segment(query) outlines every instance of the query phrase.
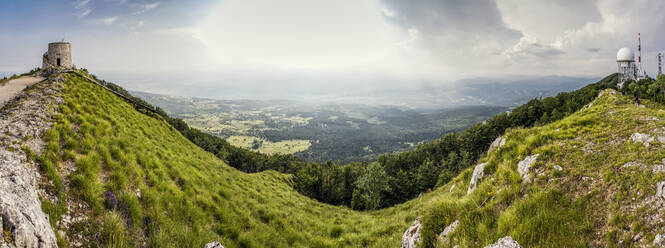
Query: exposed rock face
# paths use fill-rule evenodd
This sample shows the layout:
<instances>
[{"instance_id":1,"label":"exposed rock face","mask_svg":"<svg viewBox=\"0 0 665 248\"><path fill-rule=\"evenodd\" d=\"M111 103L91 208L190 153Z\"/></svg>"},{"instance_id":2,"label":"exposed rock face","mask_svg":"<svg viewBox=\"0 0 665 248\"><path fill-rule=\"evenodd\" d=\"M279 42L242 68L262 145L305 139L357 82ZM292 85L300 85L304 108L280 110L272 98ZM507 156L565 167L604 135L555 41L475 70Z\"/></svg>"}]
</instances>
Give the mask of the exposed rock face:
<instances>
[{"instance_id":1,"label":"exposed rock face","mask_svg":"<svg viewBox=\"0 0 665 248\"><path fill-rule=\"evenodd\" d=\"M37 190L40 174L38 167L34 162L28 160L21 148L23 144L39 154L43 149L43 142L41 138L50 125L51 116L55 114L52 108L64 101L55 95L58 85L47 82L34 85L36 90L21 93L18 98L7 103L9 107L0 114L0 145L0 216L5 230L11 230L11 239L16 247L40 248L45 247L57 247L56 239L47 216L41 209L41 204ZM0 239L0 247L11 246L4 244L4 239Z\"/></svg>"},{"instance_id":2,"label":"exposed rock face","mask_svg":"<svg viewBox=\"0 0 665 248\"><path fill-rule=\"evenodd\" d=\"M412 226L407 229L403 236L401 248L417 248L418 245L420 241L420 232L422 225L420 222L420 217L417 217Z\"/></svg>"},{"instance_id":3,"label":"exposed rock face","mask_svg":"<svg viewBox=\"0 0 665 248\"><path fill-rule=\"evenodd\" d=\"M220 243L216 241L209 243L205 245L205 248L224 248L224 246Z\"/></svg>"},{"instance_id":4,"label":"exposed rock face","mask_svg":"<svg viewBox=\"0 0 665 248\"><path fill-rule=\"evenodd\" d=\"M642 143L645 147L647 147L651 144L650 143L654 141L654 137L648 134L639 133L635 133L630 136L630 139L634 142L638 143Z\"/></svg>"},{"instance_id":5,"label":"exposed rock face","mask_svg":"<svg viewBox=\"0 0 665 248\"><path fill-rule=\"evenodd\" d=\"M665 198L665 181L664 181L657 183L656 190L657 190L656 195L658 197Z\"/></svg>"},{"instance_id":6,"label":"exposed rock face","mask_svg":"<svg viewBox=\"0 0 665 248\"><path fill-rule=\"evenodd\" d=\"M652 243L653 246L656 247L665 247L665 234L657 234Z\"/></svg>"},{"instance_id":7,"label":"exposed rock face","mask_svg":"<svg viewBox=\"0 0 665 248\"><path fill-rule=\"evenodd\" d=\"M486 248L522 248L518 243L509 236L507 236L498 240L497 243L491 244L487 246L483 247Z\"/></svg>"},{"instance_id":8,"label":"exposed rock face","mask_svg":"<svg viewBox=\"0 0 665 248\"><path fill-rule=\"evenodd\" d=\"M665 158L663 158L660 164L656 164L652 166L652 173L663 172L665 172Z\"/></svg>"},{"instance_id":9,"label":"exposed rock face","mask_svg":"<svg viewBox=\"0 0 665 248\"><path fill-rule=\"evenodd\" d=\"M488 154L489 153L497 149L505 144L506 140L502 137L497 137L491 144L488 150Z\"/></svg>"},{"instance_id":10,"label":"exposed rock face","mask_svg":"<svg viewBox=\"0 0 665 248\"><path fill-rule=\"evenodd\" d=\"M467 194L469 194L475 190L477 186L477 185L484 175L483 174L484 167L486 164L487 163L482 163L475 166L469 185L467 192Z\"/></svg>"},{"instance_id":11,"label":"exposed rock face","mask_svg":"<svg viewBox=\"0 0 665 248\"><path fill-rule=\"evenodd\" d=\"M459 220L455 220L455 221L451 223L451 224L444 228L444 230L439 234L439 238L444 239L448 238L456 229L459 223Z\"/></svg>"},{"instance_id":12,"label":"exposed rock face","mask_svg":"<svg viewBox=\"0 0 665 248\"><path fill-rule=\"evenodd\" d=\"M639 167L643 165L637 162L631 161L632 162L628 162L622 165L621 167L624 168L637 167L635 166Z\"/></svg>"},{"instance_id":13,"label":"exposed rock face","mask_svg":"<svg viewBox=\"0 0 665 248\"><path fill-rule=\"evenodd\" d=\"M531 181L531 177L529 173L529 171L532 166L536 161L536 160L539 155L540 154L537 154L529 156L528 157L518 163L518 173L522 176L523 180L523 182L530 183Z\"/></svg>"}]
</instances>

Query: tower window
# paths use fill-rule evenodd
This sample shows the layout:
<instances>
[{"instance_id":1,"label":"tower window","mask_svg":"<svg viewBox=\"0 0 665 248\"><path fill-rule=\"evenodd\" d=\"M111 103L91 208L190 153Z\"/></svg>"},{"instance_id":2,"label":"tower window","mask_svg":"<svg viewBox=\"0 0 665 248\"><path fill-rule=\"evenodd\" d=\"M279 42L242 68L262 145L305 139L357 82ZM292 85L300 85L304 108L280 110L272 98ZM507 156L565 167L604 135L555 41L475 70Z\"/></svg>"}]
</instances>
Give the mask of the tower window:
<instances>
[{"instance_id":1,"label":"tower window","mask_svg":"<svg viewBox=\"0 0 665 248\"><path fill-rule=\"evenodd\" d=\"M61 62L60 58L57 58L57 66L61 66Z\"/></svg>"}]
</instances>

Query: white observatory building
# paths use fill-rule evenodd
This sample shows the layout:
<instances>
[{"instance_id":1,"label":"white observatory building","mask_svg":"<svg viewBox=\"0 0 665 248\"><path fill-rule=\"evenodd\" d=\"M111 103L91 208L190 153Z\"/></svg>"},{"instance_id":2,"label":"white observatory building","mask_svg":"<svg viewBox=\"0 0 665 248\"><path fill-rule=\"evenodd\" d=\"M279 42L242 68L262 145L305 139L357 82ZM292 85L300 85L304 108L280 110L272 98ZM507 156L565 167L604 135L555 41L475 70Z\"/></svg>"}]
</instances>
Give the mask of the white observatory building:
<instances>
[{"instance_id":1,"label":"white observatory building","mask_svg":"<svg viewBox=\"0 0 665 248\"><path fill-rule=\"evenodd\" d=\"M625 47L620 49L617 53L617 58L616 60L618 67L619 80L621 85L628 80L637 80L637 68L635 62L635 57L634 52L629 48Z\"/></svg>"}]
</instances>

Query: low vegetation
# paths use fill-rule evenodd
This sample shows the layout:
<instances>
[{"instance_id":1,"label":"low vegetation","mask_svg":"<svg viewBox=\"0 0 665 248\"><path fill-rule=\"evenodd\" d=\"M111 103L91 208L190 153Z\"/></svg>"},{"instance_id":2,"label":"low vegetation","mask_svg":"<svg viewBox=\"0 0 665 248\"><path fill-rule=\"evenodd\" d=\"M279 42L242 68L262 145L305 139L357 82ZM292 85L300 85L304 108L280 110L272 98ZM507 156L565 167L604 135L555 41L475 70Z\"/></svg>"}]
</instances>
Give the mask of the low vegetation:
<instances>
[{"instance_id":1,"label":"low vegetation","mask_svg":"<svg viewBox=\"0 0 665 248\"><path fill-rule=\"evenodd\" d=\"M273 154L292 154L306 150L311 146L311 142L308 140L285 140L276 142L272 142L266 139L259 138L251 136L234 135L226 139L231 145L270 155Z\"/></svg>"},{"instance_id":2,"label":"low vegetation","mask_svg":"<svg viewBox=\"0 0 665 248\"><path fill-rule=\"evenodd\" d=\"M187 138L207 151L212 152L232 166L246 172L256 172L272 169L280 172L294 174L294 187L303 194L323 202L338 205L344 205L358 209L375 209L394 205L408 200L439 185L443 185L462 170L474 164L494 139L510 128L527 127L549 123L558 120L573 113L593 100L602 89L616 88L617 75L610 75L600 81L570 93L561 93L556 96L542 99L534 99L510 112L497 115L462 132L448 134L438 140L420 145L412 151L395 154L387 154L380 156L376 162L380 165L381 170L374 170L380 173L386 172L386 177L381 177L389 187L378 193L378 204L369 205L359 198L369 198L368 191L359 187L359 179L374 176L366 175L370 170L365 169L370 162L356 162L343 165L330 161L323 163L308 163L295 156L278 154L270 156L233 146L225 140L190 127L182 120L170 117L159 108L158 113ZM135 98L118 86L107 83L117 90ZM139 99L142 104L147 105L144 101Z\"/></svg>"},{"instance_id":3,"label":"low vegetation","mask_svg":"<svg viewBox=\"0 0 665 248\"><path fill-rule=\"evenodd\" d=\"M620 242L628 246L647 245L665 224L659 221L663 216L652 203L656 182L665 179L663 172L652 173L650 167L624 167L629 162L645 165L659 164L665 155L664 144L654 140L649 147L629 140L634 132L664 135L665 115L662 105L646 99L640 101L645 107L635 105L632 97L609 90L582 110L547 124L540 118L533 123L544 123L532 128L517 127L506 129L504 146L490 153L479 152L478 162L485 162L484 178L470 195L467 191L473 168L459 168L459 172L433 182L431 177L414 177L424 185L436 183L440 186L414 199L381 210L355 211L347 207L328 205L304 196L293 190L294 185L353 185L353 191L348 187L310 189L333 193L330 197L351 194L350 203L358 208L380 208L389 193L395 191L391 172L379 161L360 166L341 166L330 163L303 163L294 177L271 170L248 174L230 167L216 156L205 151L188 139L187 133L196 131L176 126L172 120L139 113L132 105L78 76L72 74L67 76L64 98L55 126L45 134L46 150L38 159L52 187L48 190L61 195L55 203L43 198L43 206L55 227L70 203L84 203L86 220L65 231L68 238L81 234L88 243L105 247L201 247L208 242L219 240L227 247L394 247L399 246L402 235L416 217L422 216L422 247L481 247L509 234L524 247L570 247L609 246ZM530 170L533 182L528 184L517 171L517 163L532 154L540 154ZM330 182L338 178L311 176L322 168L344 176L345 182ZM460 224L447 240L438 239L438 234L456 219ZM416 170L426 174L436 170L437 162L429 157ZM63 172L73 164L76 170L64 177ZM57 180L68 182L58 187Z\"/></svg>"},{"instance_id":4,"label":"low vegetation","mask_svg":"<svg viewBox=\"0 0 665 248\"><path fill-rule=\"evenodd\" d=\"M65 102L60 107L55 126L47 133L47 152L39 159L52 186L48 191L59 195L58 181L64 178L70 187L63 187L62 200L52 202L44 198L43 208L50 216L55 229L59 228L55 223L62 220L62 206L83 204L86 208L82 210L87 219L66 230L66 237L75 237L80 233L86 242L104 247L203 247L205 243L218 240L228 247L328 247L369 245L375 247L395 246L401 238L401 233L414 219L419 207L414 202L395 209L372 212L357 212L347 208L327 205L308 198L293 190L291 177L271 170L253 174L247 174L228 166L221 160L190 142L161 117L143 115L122 99L74 74L66 75ZM62 176L72 166L77 169L67 176Z\"/></svg>"}]
</instances>

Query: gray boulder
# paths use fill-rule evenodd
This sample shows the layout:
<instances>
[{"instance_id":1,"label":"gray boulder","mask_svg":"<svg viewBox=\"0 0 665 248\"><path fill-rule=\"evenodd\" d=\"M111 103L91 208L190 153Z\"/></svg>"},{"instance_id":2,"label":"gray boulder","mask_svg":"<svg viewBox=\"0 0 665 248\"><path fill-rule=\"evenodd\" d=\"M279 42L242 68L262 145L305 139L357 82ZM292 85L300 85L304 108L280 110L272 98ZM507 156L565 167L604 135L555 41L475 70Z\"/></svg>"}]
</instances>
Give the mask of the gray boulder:
<instances>
[{"instance_id":1,"label":"gray boulder","mask_svg":"<svg viewBox=\"0 0 665 248\"><path fill-rule=\"evenodd\" d=\"M665 181L662 181L657 183L656 188L657 192L656 193L656 197L665 198Z\"/></svg>"},{"instance_id":2,"label":"gray boulder","mask_svg":"<svg viewBox=\"0 0 665 248\"><path fill-rule=\"evenodd\" d=\"M55 235L51 227L47 215L41 210L41 204L36 189L36 180L34 177L38 172L29 169L22 165L18 156L14 153L4 150L0 150L0 188L0 216L2 216L4 227L6 229L12 230L12 238L16 247L38 248L45 247L57 247Z\"/></svg>"},{"instance_id":3,"label":"gray boulder","mask_svg":"<svg viewBox=\"0 0 665 248\"><path fill-rule=\"evenodd\" d=\"M455 220L455 221L451 223L451 224L444 228L444 230L439 234L439 238L441 239L445 239L449 237L456 229L459 223L459 220Z\"/></svg>"},{"instance_id":4,"label":"gray boulder","mask_svg":"<svg viewBox=\"0 0 665 248\"><path fill-rule=\"evenodd\" d=\"M485 248L522 248L518 243L509 236L507 236L500 239L495 243L484 247Z\"/></svg>"},{"instance_id":5,"label":"gray boulder","mask_svg":"<svg viewBox=\"0 0 665 248\"><path fill-rule=\"evenodd\" d=\"M402 243L401 247L404 248L417 248L420 241L420 232L422 225L420 222L420 217L417 217L412 226L407 229L403 235Z\"/></svg>"},{"instance_id":6,"label":"gray boulder","mask_svg":"<svg viewBox=\"0 0 665 248\"><path fill-rule=\"evenodd\" d=\"M523 180L523 182L530 183L531 181L531 177L529 173L530 169L535 162L539 154L534 154L536 155L529 156L527 157L523 160L518 163L518 173L522 176Z\"/></svg>"},{"instance_id":7,"label":"gray boulder","mask_svg":"<svg viewBox=\"0 0 665 248\"><path fill-rule=\"evenodd\" d=\"M654 141L654 137L648 134L639 133L635 133L630 136L630 139L634 142L638 143L642 143L645 147L647 147L651 144L650 143Z\"/></svg>"},{"instance_id":8,"label":"gray boulder","mask_svg":"<svg viewBox=\"0 0 665 248\"><path fill-rule=\"evenodd\" d=\"M224 246L220 243L216 241L209 243L205 245L205 248L224 248Z\"/></svg>"},{"instance_id":9,"label":"gray boulder","mask_svg":"<svg viewBox=\"0 0 665 248\"><path fill-rule=\"evenodd\" d=\"M654 239L652 243L653 246L656 247L665 247L665 234L657 234Z\"/></svg>"},{"instance_id":10,"label":"gray boulder","mask_svg":"<svg viewBox=\"0 0 665 248\"><path fill-rule=\"evenodd\" d=\"M665 247L665 234L657 234L654 239L652 243L652 246L655 247Z\"/></svg>"},{"instance_id":11,"label":"gray boulder","mask_svg":"<svg viewBox=\"0 0 665 248\"><path fill-rule=\"evenodd\" d=\"M488 154L489 153L499 148L505 144L506 140L502 137L497 137L491 144L488 150Z\"/></svg>"},{"instance_id":12,"label":"gray boulder","mask_svg":"<svg viewBox=\"0 0 665 248\"><path fill-rule=\"evenodd\" d=\"M486 164L487 163L482 163L475 166L472 176L472 177L470 181L467 193L468 194L472 193L476 188L480 180L484 175L483 173L484 167Z\"/></svg>"}]
</instances>

